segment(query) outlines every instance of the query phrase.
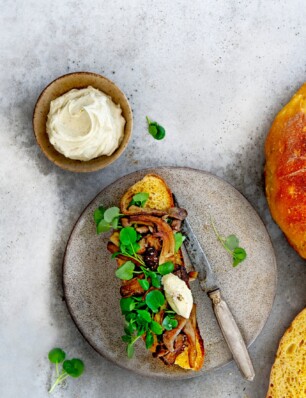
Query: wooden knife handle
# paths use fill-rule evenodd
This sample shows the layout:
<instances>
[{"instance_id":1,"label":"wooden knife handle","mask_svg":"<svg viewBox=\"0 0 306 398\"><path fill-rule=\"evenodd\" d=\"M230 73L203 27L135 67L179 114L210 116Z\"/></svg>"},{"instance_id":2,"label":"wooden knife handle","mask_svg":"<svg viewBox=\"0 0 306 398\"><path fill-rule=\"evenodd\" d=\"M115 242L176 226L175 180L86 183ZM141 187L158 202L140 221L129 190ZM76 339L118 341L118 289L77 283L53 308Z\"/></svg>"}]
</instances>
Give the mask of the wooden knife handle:
<instances>
[{"instance_id":1,"label":"wooden knife handle","mask_svg":"<svg viewBox=\"0 0 306 398\"><path fill-rule=\"evenodd\" d=\"M236 363L238 367L243 375L247 380L252 381L255 376L255 372L246 346L240 331L226 302L222 299L221 294L219 289L208 293L209 296L212 301L215 314L224 337Z\"/></svg>"}]
</instances>

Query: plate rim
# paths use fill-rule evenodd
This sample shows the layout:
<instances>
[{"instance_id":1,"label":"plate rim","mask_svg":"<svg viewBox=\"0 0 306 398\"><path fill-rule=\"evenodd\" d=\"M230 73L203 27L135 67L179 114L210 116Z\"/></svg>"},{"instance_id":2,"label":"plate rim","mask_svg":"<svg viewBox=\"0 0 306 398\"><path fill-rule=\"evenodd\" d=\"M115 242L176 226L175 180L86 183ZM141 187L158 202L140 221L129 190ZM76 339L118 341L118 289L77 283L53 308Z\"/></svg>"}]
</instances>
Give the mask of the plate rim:
<instances>
[{"instance_id":1,"label":"plate rim","mask_svg":"<svg viewBox=\"0 0 306 398\"><path fill-rule=\"evenodd\" d=\"M274 246L267 228L263 220L254 207L245 196L232 184L220 177L210 172L203 170L186 166L155 166L151 167L140 169L123 175L101 189L85 207L81 212L77 220L73 225L68 237L67 243L65 248L62 265L62 284L65 301L68 311L76 327L86 342L100 355L108 360L113 364L121 368L145 377L158 379L171 380L183 380L206 376L210 372L215 371L234 362L233 358L228 361L203 372L194 372L186 371L186 375L182 374L177 375L168 373L167 376L160 374L150 374L143 372L138 368L133 369L124 364L116 362L107 352L97 349L87 336L84 333L79 325L70 305L66 291L67 287L65 281L67 253L71 243L76 227L83 215L86 211L101 193L104 190L119 182L129 176L136 173L150 171L152 174L155 170L168 169L175 169L195 171L216 178L230 186L249 204L262 224L265 230L273 252L274 284L269 287L274 289L274 293L267 316L260 326L259 330L247 346L248 350L259 336L263 330L270 316L275 300L277 290L278 276L277 260L275 254ZM204 340L204 349L205 347L205 338Z\"/></svg>"}]
</instances>

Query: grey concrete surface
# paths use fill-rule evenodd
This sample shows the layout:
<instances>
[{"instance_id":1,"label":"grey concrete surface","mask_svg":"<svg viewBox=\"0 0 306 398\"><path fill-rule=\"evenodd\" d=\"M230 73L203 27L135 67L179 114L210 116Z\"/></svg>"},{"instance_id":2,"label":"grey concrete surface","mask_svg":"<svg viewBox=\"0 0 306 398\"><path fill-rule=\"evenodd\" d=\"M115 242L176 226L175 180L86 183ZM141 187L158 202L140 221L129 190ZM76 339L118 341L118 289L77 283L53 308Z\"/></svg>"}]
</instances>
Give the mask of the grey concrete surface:
<instances>
[{"instance_id":1,"label":"grey concrete surface","mask_svg":"<svg viewBox=\"0 0 306 398\"><path fill-rule=\"evenodd\" d=\"M84 358L86 372L81 379L69 381L54 393L54 397L167 397L258 398L265 397L270 369L280 337L293 318L306 304L305 290L306 276L305 262L291 249L280 231L270 218L263 190L264 139L274 116L306 79L305 26L306 8L303 0L239 1L169 1L121 0L105 1L83 0L69 1L1 0L0 47L0 131L1 257L0 300L1 306L0 353L0 396L5 398L26 397L46 397L53 373L46 356L49 349L55 346L63 347L70 355ZM272 312L264 329L250 350L257 374L254 383L244 382L234 364L196 379L176 383L144 378L119 368L98 355L83 339L71 319L63 299L61 265L66 242L70 231L83 208L105 186L124 174L146 167L163 165L188 166L210 171L230 182L249 199L266 224L275 248L278 264L278 288ZM129 97L134 113L134 132L132 141L122 157L104 171L83 175L63 171L48 161L37 146L33 135L31 121L34 104L43 87L53 79L69 71L88 70L103 74L116 82ZM145 114L159 121L167 128L167 138L159 143L146 133Z\"/></svg>"}]
</instances>

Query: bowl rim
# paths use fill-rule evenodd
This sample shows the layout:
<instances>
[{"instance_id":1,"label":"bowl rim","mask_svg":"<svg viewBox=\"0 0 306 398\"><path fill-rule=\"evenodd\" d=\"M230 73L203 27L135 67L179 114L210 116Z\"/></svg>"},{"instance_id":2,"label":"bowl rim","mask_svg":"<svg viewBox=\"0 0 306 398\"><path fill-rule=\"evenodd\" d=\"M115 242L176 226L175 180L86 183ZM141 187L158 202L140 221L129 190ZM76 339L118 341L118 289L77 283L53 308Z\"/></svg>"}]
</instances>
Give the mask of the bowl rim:
<instances>
[{"instance_id":1,"label":"bowl rim","mask_svg":"<svg viewBox=\"0 0 306 398\"><path fill-rule=\"evenodd\" d=\"M46 157L57 166L65 170L78 173L84 173L98 171L108 166L119 158L126 148L132 136L133 126L133 113L129 102L125 94L113 81L106 77L95 72L81 71L71 72L60 76L56 78L43 88L35 103L32 118L32 126L35 138L38 145ZM51 143L52 147L62 158L62 159L53 158L42 142L39 135L36 130L35 125L35 121L40 117L39 115L40 103L46 92L52 85L60 83L61 81L73 76L77 77L78 75L95 77L103 80L115 88L122 98L125 103L128 117L125 117L126 123L124 129L124 136L118 148L110 156L102 155L91 160L95 161L101 158L108 158L102 165L97 162L89 164L87 161L83 161L67 158L62 154L55 149ZM111 95L105 92L93 84L88 83L87 86L91 86L103 92L110 97L116 104ZM73 87L59 95L60 96L73 89ZM124 137L127 137L125 143L124 141ZM82 89L76 86L75 89ZM67 159L67 164L65 161Z\"/></svg>"}]
</instances>

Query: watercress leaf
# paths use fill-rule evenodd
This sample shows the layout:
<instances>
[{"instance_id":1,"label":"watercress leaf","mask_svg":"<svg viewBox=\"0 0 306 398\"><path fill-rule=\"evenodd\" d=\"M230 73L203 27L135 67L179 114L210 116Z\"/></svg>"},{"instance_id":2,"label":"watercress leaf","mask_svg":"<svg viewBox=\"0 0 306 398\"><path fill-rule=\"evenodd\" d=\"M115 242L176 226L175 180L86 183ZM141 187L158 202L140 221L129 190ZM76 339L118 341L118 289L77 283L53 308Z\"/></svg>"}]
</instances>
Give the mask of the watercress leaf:
<instances>
[{"instance_id":1,"label":"watercress leaf","mask_svg":"<svg viewBox=\"0 0 306 398\"><path fill-rule=\"evenodd\" d=\"M165 300L165 298L161 291L157 290L151 290L146 296L145 301L147 305L152 311L156 313L160 307L164 304Z\"/></svg>"},{"instance_id":2,"label":"watercress leaf","mask_svg":"<svg viewBox=\"0 0 306 398\"><path fill-rule=\"evenodd\" d=\"M117 217L118 218L114 218L111 223L111 224L113 228L114 229L118 229L119 222L119 218Z\"/></svg>"},{"instance_id":3,"label":"watercress leaf","mask_svg":"<svg viewBox=\"0 0 306 398\"><path fill-rule=\"evenodd\" d=\"M101 220L97 226L97 232L98 234L109 231L110 229L110 224L103 219L104 220Z\"/></svg>"},{"instance_id":4,"label":"watercress leaf","mask_svg":"<svg viewBox=\"0 0 306 398\"><path fill-rule=\"evenodd\" d=\"M159 275L153 272L149 272L149 276L151 279L152 286L157 287L155 288L160 288L161 286L161 275Z\"/></svg>"},{"instance_id":5,"label":"watercress leaf","mask_svg":"<svg viewBox=\"0 0 306 398\"><path fill-rule=\"evenodd\" d=\"M158 140L160 140L164 138L166 134L165 128L160 125L155 126L157 127L157 132L154 138Z\"/></svg>"},{"instance_id":6,"label":"watercress leaf","mask_svg":"<svg viewBox=\"0 0 306 398\"><path fill-rule=\"evenodd\" d=\"M136 319L137 315L135 312L130 312L126 314L125 313L125 318L127 322L129 322Z\"/></svg>"},{"instance_id":7,"label":"watercress leaf","mask_svg":"<svg viewBox=\"0 0 306 398\"><path fill-rule=\"evenodd\" d=\"M104 218L104 214L106 209L102 206L99 207L95 210L93 215L95 223L96 223L96 227L98 225L100 221Z\"/></svg>"},{"instance_id":8,"label":"watercress leaf","mask_svg":"<svg viewBox=\"0 0 306 398\"><path fill-rule=\"evenodd\" d=\"M136 242L131 245L133 249L132 249L136 254L139 249L140 249L140 245Z\"/></svg>"},{"instance_id":9,"label":"watercress leaf","mask_svg":"<svg viewBox=\"0 0 306 398\"><path fill-rule=\"evenodd\" d=\"M149 124L148 130L151 135L152 135L155 139L158 132L157 127L157 123L153 122Z\"/></svg>"},{"instance_id":10,"label":"watercress leaf","mask_svg":"<svg viewBox=\"0 0 306 398\"><path fill-rule=\"evenodd\" d=\"M121 298L120 301L120 305L122 313L124 314L133 310L134 310L136 302L133 300L134 299L130 297L128 298Z\"/></svg>"},{"instance_id":11,"label":"watercress leaf","mask_svg":"<svg viewBox=\"0 0 306 398\"><path fill-rule=\"evenodd\" d=\"M130 343L132 339L133 338L129 335L123 335L121 338L123 342Z\"/></svg>"},{"instance_id":12,"label":"watercress leaf","mask_svg":"<svg viewBox=\"0 0 306 398\"><path fill-rule=\"evenodd\" d=\"M126 334L131 336L136 330L137 328L136 324L133 322L131 322L127 324L124 328L124 330Z\"/></svg>"},{"instance_id":13,"label":"watercress leaf","mask_svg":"<svg viewBox=\"0 0 306 398\"><path fill-rule=\"evenodd\" d=\"M174 270L174 266L173 262L169 261L158 266L157 270L161 275L165 275L170 273Z\"/></svg>"},{"instance_id":14,"label":"watercress leaf","mask_svg":"<svg viewBox=\"0 0 306 398\"><path fill-rule=\"evenodd\" d=\"M84 371L84 365L83 361L77 358L74 358L70 360L65 360L63 363L63 369L72 377L76 378L81 376Z\"/></svg>"},{"instance_id":15,"label":"watercress leaf","mask_svg":"<svg viewBox=\"0 0 306 398\"><path fill-rule=\"evenodd\" d=\"M242 247L238 247L234 249L233 254L233 267L235 267L240 263L245 260L245 259L247 255L245 249L241 248Z\"/></svg>"},{"instance_id":16,"label":"watercress leaf","mask_svg":"<svg viewBox=\"0 0 306 398\"><path fill-rule=\"evenodd\" d=\"M109 223L111 223L112 222L114 218L119 217L119 215L120 211L118 207L111 207L106 210L104 214L104 220Z\"/></svg>"},{"instance_id":17,"label":"watercress leaf","mask_svg":"<svg viewBox=\"0 0 306 398\"><path fill-rule=\"evenodd\" d=\"M162 326L157 322L156 321L152 321L150 324L150 330L157 335L158 335L162 334L163 330Z\"/></svg>"},{"instance_id":18,"label":"watercress leaf","mask_svg":"<svg viewBox=\"0 0 306 398\"><path fill-rule=\"evenodd\" d=\"M151 322L151 317L150 313L146 310L138 310L137 312L139 317L143 319L147 322Z\"/></svg>"},{"instance_id":19,"label":"watercress leaf","mask_svg":"<svg viewBox=\"0 0 306 398\"><path fill-rule=\"evenodd\" d=\"M168 315L163 319L162 326L167 330L171 330L177 327L178 323L178 321L174 318Z\"/></svg>"},{"instance_id":20,"label":"watercress leaf","mask_svg":"<svg viewBox=\"0 0 306 398\"><path fill-rule=\"evenodd\" d=\"M119 279L124 280L129 280L133 278L133 272L135 268L135 264L133 262L129 261L128 261L122 265L116 270L115 274Z\"/></svg>"},{"instance_id":21,"label":"watercress leaf","mask_svg":"<svg viewBox=\"0 0 306 398\"><path fill-rule=\"evenodd\" d=\"M126 228L122 228L119 235L120 242L124 245L130 245L136 242L137 238L137 234L135 229L132 227L124 227Z\"/></svg>"},{"instance_id":22,"label":"watercress leaf","mask_svg":"<svg viewBox=\"0 0 306 398\"><path fill-rule=\"evenodd\" d=\"M57 364L55 363L59 363L63 362L66 356L66 353L60 348L54 348L48 353L48 357L50 361L51 362Z\"/></svg>"},{"instance_id":23,"label":"watercress leaf","mask_svg":"<svg viewBox=\"0 0 306 398\"><path fill-rule=\"evenodd\" d=\"M184 236L179 232L175 233L174 232L175 246L175 253L177 253L186 238L185 236Z\"/></svg>"},{"instance_id":24,"label":"watercress leaf","mask_svg":"<svg viewBox=\"0 0 306 398\"><path fill-rule=\"evenodd\" d=\"M145 342L146 346L147 349L151 348L154 342L154 339L153 334L149 331L147 331L146 336Z\"/></svg>"},{"instance_id":25,"label":"watercress leaf","mask_svg":"<svg viewBox=\"0 0 306 398\"><path fill-rule=\"evenodd\" d=\"M228 249L232 251L239 246L239 240L234 234L230 235L225 239L224 244Z\"/></svg>"},{"instance_id":26,"label":"watercress leaf","mask_svg":"<svg viewBox=\"0 0 306 398\"><path fill-rule=\"evenodd\" d=\"M134 202L133 204L140 207L144 207L149 197L149 193L143 192L142 192L135 194L133 197L132 202Z\"/></svg>"},{"instance_id":27,"label":"watercress leaf","mask_svg":"<svg viewBox=\"0 0 306 398\"><path fill-rule=\"evenodd\" d=\"M134 354L134 347L133 342L132 342L128 344L127 347L127 354L128 358L132 358Z\"/></svg>"},{"instance_id":28,"label":"watercress leaf","mask_svg":"<svg viewBox=\"0 0 306 398\"><path fill-rule=\"evenodd\" d=\"M122 253L119 251L114 253L113 253L111 257L113 259L115 258L120 254Z\"/></svg>"},{"instance_id":29,"label":"watercress leaf","mask_svg":"<svg viewBox=\"0 0 306 398\"><path fill-rule=\"evenodd\" d=\"M140 285L145 291L149 289L150 285L148 281L144 279L138 279L138 281Z\"/></svg>"}]
</instances>

